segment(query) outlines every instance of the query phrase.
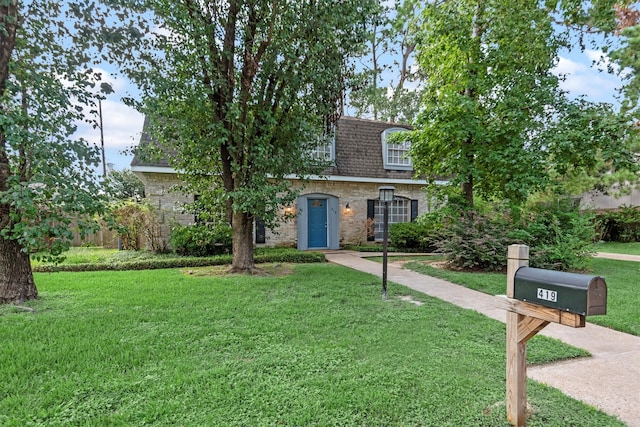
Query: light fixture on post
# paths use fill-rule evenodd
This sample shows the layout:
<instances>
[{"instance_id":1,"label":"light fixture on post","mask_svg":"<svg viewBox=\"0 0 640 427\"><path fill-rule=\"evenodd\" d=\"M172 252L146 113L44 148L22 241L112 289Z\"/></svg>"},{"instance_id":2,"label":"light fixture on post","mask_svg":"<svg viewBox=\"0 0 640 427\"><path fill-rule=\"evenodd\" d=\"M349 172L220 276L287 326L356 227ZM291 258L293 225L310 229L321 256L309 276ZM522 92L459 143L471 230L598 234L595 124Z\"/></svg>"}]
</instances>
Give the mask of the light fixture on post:
<instances>
[{"instance_id":1,"label":"light fixture on post","mask_svg":"<svg viewBox=\"0 0 640 427\"><path fill-rule=\"evenodd\" d=\"M382 292L382 296L386 301L387 295L387 263L388 241L388 204L394 200L394 195L395 187L391 186L381 186L379 189L379 201L384 203L383 230L383 271Z\"/></svg>"}]
</instances>

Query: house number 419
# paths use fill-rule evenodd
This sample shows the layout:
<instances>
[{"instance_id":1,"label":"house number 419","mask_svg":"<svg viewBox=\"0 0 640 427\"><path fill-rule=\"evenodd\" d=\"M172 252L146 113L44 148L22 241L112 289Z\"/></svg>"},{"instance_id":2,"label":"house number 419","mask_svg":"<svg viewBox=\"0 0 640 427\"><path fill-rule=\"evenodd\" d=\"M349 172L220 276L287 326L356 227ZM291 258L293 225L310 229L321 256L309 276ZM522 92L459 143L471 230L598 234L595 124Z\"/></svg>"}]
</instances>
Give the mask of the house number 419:
<instances>
[{"instance_id":1,"label":"house number 419","mask_svg":"<svg viewBox=\"0 0 640 427\"><path fill-rule=\"evenodd\" d=\"M537 298L539 299L548 301L553 302L557 302L557 292L552 290L542 289L544 288L538 288L537 291Z\"/></svg>"}]
</instances>

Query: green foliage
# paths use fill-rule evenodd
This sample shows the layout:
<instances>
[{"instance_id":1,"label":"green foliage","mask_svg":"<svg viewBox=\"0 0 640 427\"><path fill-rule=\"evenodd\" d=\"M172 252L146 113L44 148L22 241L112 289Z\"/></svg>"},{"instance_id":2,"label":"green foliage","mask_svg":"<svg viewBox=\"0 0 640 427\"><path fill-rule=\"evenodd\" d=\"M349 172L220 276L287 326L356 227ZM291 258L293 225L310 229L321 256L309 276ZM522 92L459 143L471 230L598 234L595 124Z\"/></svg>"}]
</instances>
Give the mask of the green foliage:
<instances>
[{"instance_id":1,"label":"green foliage","mask_svg":"<svg viewBox=\"0 0 640 427\"><path fill-rule=\"evenodd\" d=\"M440 2L426 5L418 48L418 61L427 79L423 112L418 119L412 137L411 153L415 168L432 181L444 176L451 177L453 187L463 183L482 196L516 200L525 200L528 192L542 185L545 176L538 147L530 144L530 135L535 132L558 95L558 79L551 71L561 42L554 33L552 20L545 9L536 3L467 0L462 2ZM472 194L468 194L468 203L473 204Z\"/></svg>"},{"instance_id":2,"label":"green foliage","mask_svg":"<svg viewBox=\"0 0 640 427\"><path fill-rule=\"evenodd\" d=\"M73 235L71 224L75 220L81 235L98 229L91 216L102 209L102 197L94 178L94 169L99 159L97 147L73 136L77 122L94 119L82 108L95 106L99 94L93 89L101 76L89 67L90 56L85 52L87 45L86 34L81 30L86 22L75 20L72 10L85 10L91 7L81 2L67 2L64 7L57 1L21 2L5 2L0 11L2 26L2 51L0 63L0 213L0 239L17 241L24 252L35 251L48 251L55 256L68 248ZM0 276L9 277L7 272L1 272ZM78 22L73 27L68 22Z\"/></svg>"},{"instance_id":3,"label":"green foliage","mask_svg":"<svg viewBox=\"0 0 640 427\"><path fill-rule=\"evenodd\" d=\"M438 248L438 242L443 239L442 232L442 220L445 214L445 209L428 214L422 215L413 222L392 224L389 229L390 240L392 245L400 250L427 252L435 252Z\"/></svg>"},{"instance_id":4,"label":"green foliage","mask_svg":"<svg viewBox=\"0 0 640 427\"><path fill-rule=\"evenodd\" d=\"M597 214L595 220L596 228L599 234L600 240L611 242L636 242L640 241L640 208L633 206L622 206L620 209Z\"/></svg>"},{"instance_id":5,"label":"green foliage","mask_svg":"<svg viewBox=\"0 0 640 427\"><path fill-rule=\"evenodd\" d=\"M398 223L392 224L389 228L389 238L393 245L398 248L428 252L432 252L435 248L427 240L428 233L430 230L427 225L415 222L409 222L407 223Z\"/></svg>"},{"instance_id":6,"label":"green foliage","mask_svg":"<svg viewBox=\"0 0 640 427\"><path fill-rule=\"evenodd\" d=\"M622 92L625 95L622 103L622 110L630 113L638 120L640 112L640 59L637 54L640 49L640 26L637 21L638 17L635 16L636 24L621 30L622 40L621 46L609 53L609 57L618 67L617 73L621 76L624 84Z\"/></svg>"},{"instance_id":7,"label":"green foliage","mask_svg":"<svg viewBox=\"0 0 640 427\"><path fill-rule=\"evenodd\" d=\"M231 252L232 240L232 232L230 227L222 222L216 225L202 224L195 224L186 226L176 225L171 228L170 244L173 250L179 255L201 257L222 254Z\"/></svg>"},{"instance_id":8,"label":"green foliage","mask_svg":"<svg viewBox=\"0 0 640 427\"><path fill-rule=\"evenodd\" d=\"M106 190L110 197L119 200L128 200L139 201L145 197L145 187L143 182L129 169L124 169L120 171L116 170L109 172L105 182Z\"/></svg>"},{"instance_id":9,"label":"green foliage","mask_svg":"<svg viewBox=\"0 0 640 427\"><path fill-rule=\"evenodd\" d=\"M530 264L535 267L559 270L584 270L590 266L590 258L593 252L593 244L595 236L595 230L593 224L593 214L580 211L578 201L573 199L562 198L543 203L537 203L523 210L519 219L515 224L511 236L530 246Z\"/></svg>"},{"instance_id":10,"label":"green foliage","mask_svg":"<svg viewBox=\"0 0 640 427\"><path fill-rule=\"evenodd\" d=\"M416 121L415 130L407 136L412 142L411 155L415 169L432 182L447 176L454 188L461 188L471 206L476 194L484 198L522 202L531 194L546 186L554 170L563 173L575 166L579 172L593 172L584 163L598 164L597 175L601 179L607 166L629 166L634 145L628 138L630 123L628 119L618 117L605 107L569 101L559 87L559 79L553 71L561 48L566 47L572 31L610 31L614 25L613 0L597 2L535 2L467 0L454 2L433 2L425 6L417 50L419 64L427 80L422 113ZM574 163L577 152L580 160Z\"/></svg>"},{"instance_id":11,"label":"green foliage","mask_svg":"<svg viewBox=\"0 0 640 427\"><path fill-rule=\"evenodd\" d=\"M218 206L225 206L226 220L232 224L237 245L249 245L254 217L260 217L268 228L280 222L280 207L294 202L300 187L291 187L287 177L294 176L303 178L320 173L326 164L308 155L322 137L329 133L338 116L342 95L350 80L350 71L346 66L347 58L358 50L365 39L365 25L376 2L372 0L337 0L313 2L263 0L237 3L157 0L148 3L149 13L120 24L112 49L114 59L126 59L120 64L128 76L141 87L142 100L138 106L149 118L149 131L153 147L172 153L167 160L180 174L191 194L202 194L214 212ZM136 18L147 23L143 28L163 28L145 37L127 31L132 27L139 28ZM236 265L238 269L250 269L252 265ZM240 263L249 263L249 258L238 257ZM251 253L245 250L236 250L236 254Z\"/></svg>"},{"instance_id":12,"label":"green foliage","mask_svg":"<svg viewBox=\"0 0 640 427\"><path fill-rule=\"evenodd\" d=\"M406 123L412 123L419 111L422 94L420 69L411 66L417 43L415 37L422 4L414 0L397 0L391 8L382 2L374 13L375 17L368 27L368 39L358 60L358 72L348 97L349 106L355 109L355 116L365 116L384 121Z\"/></svg>"},{"instance_id":13,"label":"green foliage","mask_svg":"<svg viewBox=\"0 0 640 427\"><path fill-rule=\"evenodd\" d=\"M153 252L162 252L166 250L166 244L163 243L160 236L160 228L156 217L151 206L146 203L138 203L134 201L125 201L113 205L105 216L110 226L116 230L121 241L123 249L137 251L143 248L146 243Z\"/></svg>"},{"instance_id":14,"label":"green foliage","mask_svg":"<svg viewBox=\"0 0 640 427\"><path fill-rule=\"evenodd\" d=\"M581 99L558 105L554 119L540 135L541 142L549 156L547 162L547 169L559 192L580 195L594 189L605 192L611 192L614 185L619 188L625 188L637 181L639 168L635 153L640 150L640 133L630 125L630 119L627 115L616 112L611 105L591 103Z\"/></svg>"},{"instance_id":15,"label":"green foliage","mask_svg":"<svg viewBox=\"0 0 640 427\"><path fill-rule=\"evenodd\" d=\"M502 270L506 265L506 255L508 246L515 241L508 236L509 230L509 220L499 213L484 214L476 211L466 211L455 217L448 217L445 221L445 229L442 235L444 239L439 242L439 249L446 257L449 263L458 268L463 269L497 271Z\"/></svg>"},{"instance_id":16,"label":"green foliage","mask_svg":"<svg viewBox=\"0 0 640 427\"><path fill-rule=\"evenodd\" d=\"M37 272L68 272L101 271L153 270L158 269L214 266L221 265L231 265L232 257L228 254L204 257L179 257L166 255L153 255L141 252L118 251L115 255L111 255L106 259L87 262L70 262L66 260L61 264L37 264L32 269ZM291 249L278 249L267 248L256 250L255 255L256 263L321 263L326 261L324 254L317 252L304 252Z\"/></svg>"},{"instance_id":17,"label":"green foliage","mask_svg":"<svg viewBox=\"0 0 640 427\"><path fill-rule=\"evenodd\" d=\"M449 210L449 214L442 219L443 228L436 233L430 235L438 238L436 245L453 267L460 269L500 271L506 267L506 257L507 249L510 244L525 244L529 246L531 265L536 267L560 270L583 270L588 268L595 233L593 225L593 214L582 212L574 199L559 198L545 203L533 203L529 206L508 208L498 205L487 205L484 210Z\"/></svg>"}]
</instances>

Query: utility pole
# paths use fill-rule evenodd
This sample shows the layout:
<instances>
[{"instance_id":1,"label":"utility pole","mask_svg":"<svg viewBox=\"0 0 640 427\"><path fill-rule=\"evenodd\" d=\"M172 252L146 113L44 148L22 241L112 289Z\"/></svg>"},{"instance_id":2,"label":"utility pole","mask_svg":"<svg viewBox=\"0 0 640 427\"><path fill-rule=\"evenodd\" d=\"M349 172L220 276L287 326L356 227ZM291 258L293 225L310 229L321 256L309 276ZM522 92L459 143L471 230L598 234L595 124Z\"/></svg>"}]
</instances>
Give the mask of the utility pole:
<instances>
[{"instance_id":1,"label":"utility pole","mask_svg":"<svg viewBox=\"0 0 640 427\"><path fill-rule=\"evenodd\" d=\"M102 157L103 173L103 177L105 177L106 179L107 173L106 163L105 156L104 138L103 125L103 121L102 114L101 101L99 98L99 120L100 124L99 126L100 130L101 150Z\"/></svg>"}]
</instances>

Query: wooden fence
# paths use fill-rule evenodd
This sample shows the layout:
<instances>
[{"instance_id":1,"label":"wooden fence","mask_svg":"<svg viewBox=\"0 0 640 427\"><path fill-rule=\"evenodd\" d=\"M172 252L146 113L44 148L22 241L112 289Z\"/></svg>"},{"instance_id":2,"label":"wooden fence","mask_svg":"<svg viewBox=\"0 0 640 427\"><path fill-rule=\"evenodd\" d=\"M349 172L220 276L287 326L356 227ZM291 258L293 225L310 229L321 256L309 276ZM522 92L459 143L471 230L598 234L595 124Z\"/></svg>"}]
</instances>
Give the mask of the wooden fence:
<instances>
[{"instance_id":1,"label":"wooden fence","mask_svg":"<svg viewBox=\"0 0 640 427\"><path fill-rule=\"evenodd\" d=\"M99 232L87 234L83 239L78 232L74 232L74 237L71 245L76 247L83 246L97 246L107 248L118 248L118 238L116 233L104 226L98 231Z\"/></svg>"}]
</instances>

